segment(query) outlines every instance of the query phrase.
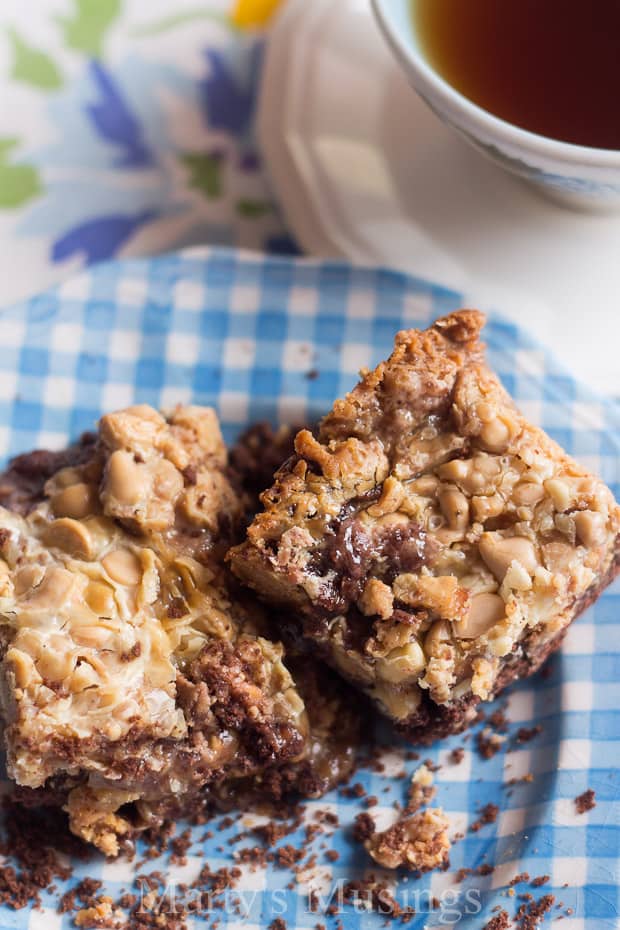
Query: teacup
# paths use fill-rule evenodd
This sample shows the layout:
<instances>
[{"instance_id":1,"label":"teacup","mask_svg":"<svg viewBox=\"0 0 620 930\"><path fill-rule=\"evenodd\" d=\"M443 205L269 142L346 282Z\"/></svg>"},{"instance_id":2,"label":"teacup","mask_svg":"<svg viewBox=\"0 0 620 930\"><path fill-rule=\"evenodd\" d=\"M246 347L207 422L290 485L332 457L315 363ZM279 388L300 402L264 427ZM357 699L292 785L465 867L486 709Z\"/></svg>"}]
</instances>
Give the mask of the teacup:
<instances>
[{"instance_id":1,"label":"teacup","mask_svg":"<svg viewBox=\"0 0 620 930\"><path fill-rule=\"evenodd\" d=\"M449 84L426 60L411 11L411 0L372 0L374 12L388 42L416 90L438 117L455 129L473 145L500 165L534 185L542 192L567 206L592 210L620 210L620 151L587 147L554 140L517 127L478 106Z\"/></svg>"}]
</instances>

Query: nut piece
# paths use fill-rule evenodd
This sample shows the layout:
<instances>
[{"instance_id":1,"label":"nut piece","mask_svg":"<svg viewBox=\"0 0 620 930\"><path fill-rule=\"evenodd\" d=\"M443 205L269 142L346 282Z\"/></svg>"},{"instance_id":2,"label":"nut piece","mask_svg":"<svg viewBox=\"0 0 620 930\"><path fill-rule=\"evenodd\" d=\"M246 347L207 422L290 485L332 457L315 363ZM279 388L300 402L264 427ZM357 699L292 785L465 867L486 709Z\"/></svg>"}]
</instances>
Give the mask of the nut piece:
<instances>
[{"instance_id":1,"label":"nut piece","mask_svg":"<svg viewBox=\"0 0 620 930\"><path fill-rule=\"evenodd\" d=\"M502 513L505 507L505 503L501 495L497 494L486 496L474 496L472 499L472 508L474 520L477 522L482 523L498 516Z\"/></svg>"},{"instance_id":2,"label":"nut piece","mask_svg":"<svg viewBox=\"0 0 620 930\"><path fill-rule=\"evenodd\" d=\"M424 650L427 655L436 655L443 645L451 641L451 632L450 625L447 621L442 619L437 621L432 625L425 638L424 643Z\"/></svg>"},{"instance_id":3,"label":"nut piece","mask_svg":"<svg viewBox=\"0 0 620 930\"><path fill-rule=\"evenodd\" d=\"M498 595L489 593L482 593L472 597L469 612L466 618L457 622L453 625L457 636L462 639L474 639L484 634L506 616L504 600Z\"/></svg>"},{"instance_id":4,"label":"nut piece","mask_svg":"<svg viewBox=\"0 0 620 930\"><path fill-rule=\"evenodd\" d=\"M547 480L544 484L544 488L551 498L553 502L555 509L560 512L564 512L570 507L572 496L570 487L562 480L556 478Z\"/></svg>"},{"instance_id":5,"label":"nut piece","mask_svg":"<svg viewBox=\"0 0 620 930\"><path fill-rule=\"evenodd\" d=\"M574 513L574 522L577 535L583 544L587 547L595 547L599 545L603 542L605 535L605 520L602 514L592 511L587 510Z\"/></svg>"},{"instance_id":6,"label":"nut piece","mask_svg":"<svg viewBox=\"0 0 620 930\"><path fill-rule=\"evenodd\" d=\"M538 563L534 546L532 542L524 537L517 536L509 537L503 537L497 533L488 532L482 534L479 543L479 550L482 558L496 578L501 583L512 561L518 561L530 575L534 573Z\"/></svg>"},{"instance_id":7,"label":"nut piece","mask_svg":"<svg viewBox=\"0 0 620 930\"><path fill-rule=\"evenodd\" d=\"M378 659L376 665L377 674L382 680L397 684L418 678L424 669L426 662L424 653L418 642L414 640L406 645L394 649L384 658Z\"/></svg>"},{"instance_id":8,"label":"nut piece","mask_svg":"<svg viewBox=\"0 0 620 930\"><path fill-rule=\"evenodd\" d=\"M487 451L497 454L505 452L509 445L512 438L518 431L518 426L505 410L500 415L491 404L483 401L477 404L476 412L482 424L479 436L480 443Z\"/></svg>"},{"instance_id":9,"label":"nut piece","mask_svg":"<svg viewBox=\"0 0 620 930\"><path fill-rule=\"evenodd\" d=\"M393 613L394 596L390 587L380 580L375 578L370 578L366 585L359 601L359 605L362 612L367 616L377 615L382 619L388 619Z\"/></svg>"},{"instance_id":10,"label":"nut piece","mask_svg":"<svg viewBox=\"0 0 620 930\"><path fill-rule=\"evenodd\" d=\"M69 517L77 520L85 518L95 510L97 505L97 495L94 487L84 482L78 482L59 491L51 500L51 506L55 517Z\"/></svg>"},{"instance_id":11,"label":"nut piece","mask_svg":"<svg viewBox=\"0 0 620 930\"><path fill-rule=\"evenodd\" d=\"M439 491L438 497L441 510L451 530L464 532L467 527L469 519L469 502L463 493L456 488L445 488Z\"/></svg>"},{"instance_id":12,"label":"nut piece","mask_svg":"<svg viewBox=\"0 0 620 930\"><path fill-rule=\"evenodd\" d=\"M540 501L545 496L545 490L542 485L531 481L522 481L517 484L513 491L513 500L517 505L522 506L531 507Z\"/></svg>"},{"instance_id":13,"label":"nut piece","mask_svg":"<svg viewBox=\"0 0 620 930\"><path fill-rule=\"evenodd\" d=\"M134 553L124 548L115 550L107 554L102 560L102 564L109 576L118 583L125 586L131 586L138 585L142 578L142 567L140 561Z\"/></svg>"}]
</instances>

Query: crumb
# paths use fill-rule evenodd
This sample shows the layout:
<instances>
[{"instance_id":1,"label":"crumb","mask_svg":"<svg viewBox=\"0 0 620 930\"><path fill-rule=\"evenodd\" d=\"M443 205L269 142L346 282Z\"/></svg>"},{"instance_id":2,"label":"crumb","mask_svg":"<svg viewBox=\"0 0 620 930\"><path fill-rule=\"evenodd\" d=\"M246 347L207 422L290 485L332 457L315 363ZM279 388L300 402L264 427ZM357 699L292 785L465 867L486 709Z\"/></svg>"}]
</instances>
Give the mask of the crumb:
<instances>
[{"instance_id":1,"label":"crumb","mask_svg":"<svg viewBox=\"0 0 620 930\"><path fill-rule=\"evenodd\" d=\"M449 755L449 759L452 765L459 765L463 761L465 754L465 749L462 747L458 747L453 749Z\"/></svg>"},{"instance_id":2,"label":"crumb","mask_svg":"<svg viewBox=\"0 0 620 930\"><path fill-rule=\"evenodd\" d=\"M555 900L554 895L545 895L538 901L533 901L528 904L522 904L519 908L516 915L516 919L519 930L538 930L540 923L548 911L553 907Z\"/></svg>"},{"instance_id":3,"label":"crumb","mask_svg":"<svg viewBox=\"0 0 620 930\"><path fill-rule=\"evenodd\" d=\"M596 806L595 795L595 791L589 788L580 795L575 798L574 801L576 808L578 814L582 814L591 810Z\"/></svg>"},{"instance_id":4,"label":"crumb","mask_svg":"<svg viewBox=\"0 0 620 930\"><path fill-rule=\"evenodd\" d=\"M508 885L513 886L521 883L530 882L530 876L528 872L521 872L513 877L510 881Z\"/></svg>"},{"instance_id":5,"label":"crumb","mask_svg":"<svg viewBox=\"0 0 620 930\"><path fill-rule=\"evenodd\" d=\"M481 809L478 819L471 824L468 831L477 833L483 825L495 823L499 812L499 808L496 804L489 803Z\"/></svg>"},{"instance_id":6,"label":"crumb","mask_svg":"<svg viewBox=\"0 0 620 930\"><path fill-rule=\"evenodd\" d=\"M531 881L531 885L535 887L540 887L550 881L550 875L545 874L536 877Z\"/></svg>"},{"instance_id":7,"label":"crumb","mask_svg":"<svg viewBox=\"0 0 620 930\"><path fill-rule=\"evenodd\" d=\"M516 738L516 742L520 744L527 743L542 732L542 725L537 725L530 728L522 727L517 731Z\"/></svg>"},{"instance_id":8,"label":"crumb","mask_svg":"<svg viewBox=\"0 0 620 930\"><path fill-rule=\"evenodd\" d=\"M381 866L391 869L403 867L413 871L425 872L442 866L447 862L449 850L451 845L448 836L449 822L441 810L428 808L412 815L404 814L388 829L379 833L375 832L364 844L372 858Z\"/></svg>"},{"instance_id":9,"label":"crumb","mask_svg":"<svg viewBox=\"0 0 620 930\"><path fill-rule=\"evenodd\" d=\"M505 732L508 728L509 721L506 716L504 709L500 708L491 714L488 719L489 723L500 733Z\"/></svg>"},{"instance_id":10,"label":"crumb","mask_svg":"<svg viewBox=\"0 0 620 930\"><path fill-rule=\"evenodd\" d=\"M505 736L491 731L490 727L486 727L476 735L476 744L479 755L484 759L489 759L496 755L502 748L506 740Z\"/></svg>"},{"instance_id":11,"label":"crumb","mask_svg":"<svg viewBox=\"0 0 620 930\"><path fill-rule=\"evenodd\" d=\"M485 924L482 930L507 930L510 926L510 921L508 913L504 910L500 910L493 918Z\"/></svg>"},{"instance_id":12,"label":"crumb","mask_svg":"<svg viewBox=\"0 0 620 930\"><path fill-rule=\"evenodd\" d=\"M360 843L364 843L368 839L374 834L376 829L374 821L368 813L362 812L355 817L353 829L353 836L356 841Z\"/></svg>"}]
</instances>

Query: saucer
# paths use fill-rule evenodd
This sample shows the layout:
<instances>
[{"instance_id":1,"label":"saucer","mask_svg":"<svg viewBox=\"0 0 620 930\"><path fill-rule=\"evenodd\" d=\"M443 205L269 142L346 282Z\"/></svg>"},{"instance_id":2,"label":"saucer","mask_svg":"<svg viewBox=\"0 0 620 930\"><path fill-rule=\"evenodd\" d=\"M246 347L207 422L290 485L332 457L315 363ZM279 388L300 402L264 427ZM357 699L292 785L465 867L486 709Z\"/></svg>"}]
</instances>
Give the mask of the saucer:
<instances>
[{"instance_id":1,"label":"saucer","mask_svg":"<svg viewBox=\"0 0 620 930\"><path fill-rule=\"evenodd\" d=\"M312 255L344 257L360 263L385 265L438 281L465 294L467 302L498 309L553 347L558 358L579 378L600 391L620 396L620 370L616 359L620 333L620 217L572 212L548 200L474 151L431 112L411 88L380 33L367 0L289 0L270 33L259 106L259 135L277 197L302 248Z\"/></svg>"}]
</instances>

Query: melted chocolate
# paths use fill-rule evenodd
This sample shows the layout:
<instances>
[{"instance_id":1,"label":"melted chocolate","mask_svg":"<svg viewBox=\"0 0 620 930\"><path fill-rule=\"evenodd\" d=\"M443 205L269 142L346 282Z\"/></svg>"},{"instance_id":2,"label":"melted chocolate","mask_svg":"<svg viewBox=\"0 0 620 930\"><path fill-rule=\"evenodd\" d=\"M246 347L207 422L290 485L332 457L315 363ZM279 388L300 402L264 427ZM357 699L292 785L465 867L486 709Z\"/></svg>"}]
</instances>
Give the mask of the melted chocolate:
<instances>
[{"instance_id":1,"label":"melted chocolate","mask_svg":"<svg viewBox=\"0 0 620 930\"><path fill-rule=\"evenodd\" d=\"M428 559L430 542L425 531L415 522L382 525L361 520L362 504L370 504L380 496L381 489L377 488L367 494L348 502L343 508L320 557L311 567L311 571L325 580L316 601L323 616L344 613L360 596L370 576L375 575L390 584L399 573L418 570Z\"/></svg>"}]
</instances>

